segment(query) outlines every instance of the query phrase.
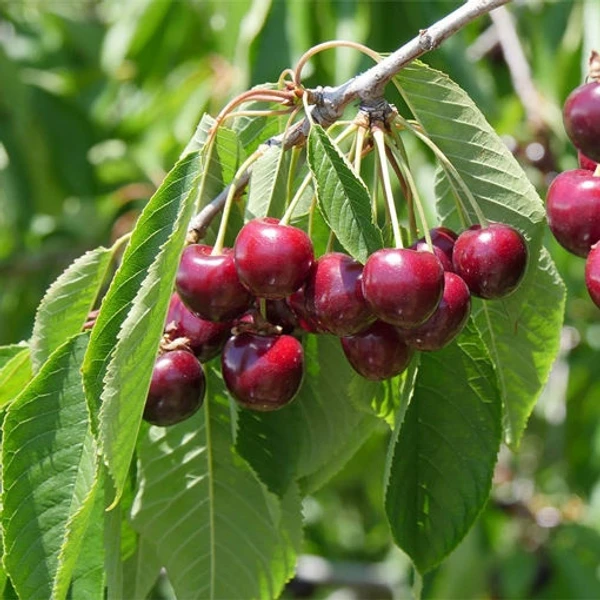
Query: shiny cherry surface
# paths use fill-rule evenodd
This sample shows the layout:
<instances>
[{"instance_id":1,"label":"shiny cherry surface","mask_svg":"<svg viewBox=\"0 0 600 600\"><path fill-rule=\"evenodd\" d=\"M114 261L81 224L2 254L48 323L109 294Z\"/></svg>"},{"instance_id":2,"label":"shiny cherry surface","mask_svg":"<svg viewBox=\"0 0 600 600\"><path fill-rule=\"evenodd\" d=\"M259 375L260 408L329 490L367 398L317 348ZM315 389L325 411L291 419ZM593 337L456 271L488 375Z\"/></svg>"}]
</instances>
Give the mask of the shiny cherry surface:
<instances>
[{"instance_id":1,"label":"shiny cherry surface","mask_svg":"<svg viewBox=\"0 0 600 600\"><path fill-rule=\"evenodd\" d=\"M574 146L588 157L596 162L600 161L600 82L591 82L580 86L571 92L564 104L563 113L563 119L566 131Z\"/></svg>"}]
</instances>

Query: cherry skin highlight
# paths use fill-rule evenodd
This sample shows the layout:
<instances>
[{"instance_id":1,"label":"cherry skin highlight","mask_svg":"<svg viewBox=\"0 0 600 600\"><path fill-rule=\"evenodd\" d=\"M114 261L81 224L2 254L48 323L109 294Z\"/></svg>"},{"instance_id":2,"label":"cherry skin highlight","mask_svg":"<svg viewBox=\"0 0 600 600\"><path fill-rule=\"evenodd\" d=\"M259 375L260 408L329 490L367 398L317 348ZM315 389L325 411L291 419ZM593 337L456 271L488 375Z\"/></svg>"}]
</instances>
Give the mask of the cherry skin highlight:
<instances>
[{"instance_id":1,"label":"cherry skin highlight","mask_svg":"<svg viewBox=\"0 0 600 600\"><path fill-rule=\"evenodd\" d=\"M182 254L176 278L176 289L183 303L193 312L204 319L217 322L228 322L244 313L250 305L253 299L250 293L240 282L235 266L231 249L224 249L222 254L211 256L212 248L204 245L194 244L186 247Z\"/></svg>"},{"instance_id":2,"label":"cherry skin highlight","mask_svg":"<svg viewBox=\"0 0 600 600\"><path fill-rule=\"evenodd\" d=\"M430 235L434 253L441 262L444 271L453 271L452 257L455 240L459 237L455 232L448 228L440 226L430 229ZM413 244L410 248L420 251L429 251L429 247L424 236Z\"/></svg>"},{"instance_id":3,"label":"cherry skin highlight","mask_svg":"<svg viewBox=\"0 0 600 600\"><path fill-rule=\"evenodd\" d=\"M444 271L439 259L432 253L406 249L383 249L375 252L367 259L363 272L363 293L374 314L381 320L403 328L414 328L426 321L433 313L442 297L444 281Z\"/></svg>"},{"instance_id":4,"label":"cherry skin highlight","mask_svg":"<svg viewBox=\"0 0 600 600\"><path fill-rule=\"evenodd\" d=\"M305 298L310 312L323 329L330 333L340 336L350 335L361 330L374 321L375 317L365 299L362 290L362 278L363 266L351 257L339 252L331 252L320 257L314 264L305 287Z\"/></svg>"},{"instance_id":5,"label":"cherry skin highlight","mask_svg":"<svg viewBox=\"0 0 600 600\"><path fill-rule=\"evenodd\" d=\"M202 319L190 311L179 298L178 294L174 293L171 298L166 322L165 331L171 340L179 338L187 338L189 347L201 362L205 362L218 355L229 336L233 322L218 323Z\"/></svg>"},{"instance_id":6,"label":"cherry skin highlight","mask_svg":"<svg viewBox=\"0 0 600 600\"><path fill-rule=\"evenodd\" d=\"M279 409L291 402L300 388L303 376L304 358L302 344L295 338L288 335L261 335L249 332L244 332L230 338L225 345L221 355L221 362L223 378L227 388L234 399L243 407L259 411L271 411Z\"/></svg>"},{"instance_id":7,"label":"cherry skin highlight","mask_svg":"<svg viewBox=\"0 0 600 600\"><path fill-rule=\"evenodd\" d=\"M341 345L347 359L355 371L365 378L376 381L390 378L403 372L408 366L414 352L406 343L401 333L396 327L381 321L377 321L364 330L354 335L341 338Z\"/></svg>"},{"instance_id":8,"label":"cherry skin highlight","mask_svg":"<svg viewBox=\"0 0 600 600\"><path fill-rule=\"evenodd\" d=\"M574 146L589 158L597 162L600 162L600 82L595 81L580 86L571 92L564 104L563 111L563 119L566 131Z\"/></svg>"},{"instance_id":9,"label":"cherry skin highlight","mask_svg":"<svg viewBox=\"0 0 600 600\"><path fill-rule=\"evenodd\" d=\"M572 253L578 256L585 257L596 242L600 240L600 177L594 177L593 172L582 169L577 169L563 172L556 176L549 188L547 194L546 211L549 226L559 244Z\"/></svg>"},{"instance_id":10,"label":"cherry skin highlight","mask_svg":"<svg viewBox=\"0 0 600 600\"><path fill-rule=\"evenodd\" d=\"M144 420L154 425L163 426L173 425L190 417L200 408L203 402L205 391L205 375L201 364L193 354L184 350L174 350L161 355L156 359L143 415Z\"/></svg>"},{"instance_id":11,"label":"cherry skin highlight","mask_svg":"<svg viewBox=\"0 0 600 600\"><path fill-rule=\"evenodd\" d=\"M314 257L314 250L309 236L302 230L292 226L279 224L277 219L269 218L253 219L243 226L236 239L234 246L235 263L240 280L255 296L270 299L283 298L290 295L303 285L309 273Z\"/></svg>"},{"instance_id":12,"label":"cherry skin highlight","mask_svg":"<svg viewBox=\"0 0 600 600\"><path fill-rule=\"evenodd\" d=\"M585 268L585 281L588 292L593 302L600 308L600 244L596 244L592 248L587 258Z\"/></svg>"},{"instance_id":13,"label":"cherry skin highlight","mask_svg":"<svg viewBox=\"0 0 600 600\"><path fill-rule=\"evenodd\" d=\"M445 280L442 300L433 314L424 324L417 328L405 332L405 340L411 347L423 351L433 351L441 349L450 343L462 330L470 314L471 300L470 291L464 280L454 273L445 272L444 276Z\"/></svg>"},{"instance_id":14,"label":"cherry skin highlight","mask_svg":"<svg viewBox=\"0 0 600 600\"><path fill-rule=\"evenodd\" d=\"M527 264L528 253L526 243L522 235L516 229L504 224L494 223L486 227L467 230L460 234L455 244L453 256L455 271L466 283L472 294L485 299L494 299L507 296L517 288L524 275Z\"/></svg>"}]
</instances>

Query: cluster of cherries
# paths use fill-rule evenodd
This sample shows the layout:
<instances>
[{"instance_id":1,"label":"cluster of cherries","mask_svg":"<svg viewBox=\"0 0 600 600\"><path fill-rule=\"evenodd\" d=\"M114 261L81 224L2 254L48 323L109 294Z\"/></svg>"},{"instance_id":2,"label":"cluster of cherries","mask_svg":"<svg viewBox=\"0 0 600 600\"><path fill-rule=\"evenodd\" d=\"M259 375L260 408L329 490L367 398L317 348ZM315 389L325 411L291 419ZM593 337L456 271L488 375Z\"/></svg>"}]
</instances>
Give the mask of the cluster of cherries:
<instances>
[{"instance_id":1,"label":"cluster of cherries","mask_svg":"<svg viewBox=\"0 0 600 600\"><path fill-rule=\"evenodd\" d=\"M563 172L556 176L548 189L546 209L549 226L556 239L563 247L576 256L587 257L586 261L585 278L588 291L594 303L600 307L600 168L598 164L600 160L600 56L595 52L590 62L590 75L591 81L575 89L566 100L563 110L563 119L566 131L573 145L577 148L580 168ZM593 75L596 70L597 79L593 79Z\"/></svg>"},{"instance_id":2,"label":"cluster of cherries","mask_svg":"<svg viewBox=\"0 0 600 600\"><path fill-rule=\"evenodd\" d=\"M487 299L501 298L513 292L523 277L527 262L527 246L521 234L509 225L494 223L484 227L476 225L459 234L441 226L430 231L431 249L423 238L409 248L381 249L369 256L364 266L347 254L331 251L315 259L311 239L303 230L271 218L254 219L242 227L232 248L219 251L202 244L189 245L183 251L165 328L165 337L153 373L143 418L156 425L169 425L187 418L201 406L206 385L201 363L221 355L222 378L231 395L242 407L268 412L288 404L296 395L303 380L304 360L301 334L332 334L340 338L343 351L352 367L361 375L372 380L388 379L405 371L415 350L434 351L446 346L460 333L469 315L472 295Z\"/></svg>"}]
</instances>

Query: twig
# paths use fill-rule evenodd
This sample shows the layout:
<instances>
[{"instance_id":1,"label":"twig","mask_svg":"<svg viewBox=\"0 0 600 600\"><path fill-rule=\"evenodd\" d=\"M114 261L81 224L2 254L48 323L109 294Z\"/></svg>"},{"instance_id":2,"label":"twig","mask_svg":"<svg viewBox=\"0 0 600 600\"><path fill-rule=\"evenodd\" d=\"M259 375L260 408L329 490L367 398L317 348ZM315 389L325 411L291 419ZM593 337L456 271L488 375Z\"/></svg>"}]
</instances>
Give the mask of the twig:
<instances>
[{"instance_id":1,"label":"twig","mask_svg":"<svg viewBox=\"0 0 600 600\"><path fill-rule=\"evenodd\" d=\"M279 145L285 150L304 143L310 130L311 120L327 128L342 117L345 107L357 99L362 101L363 105L368 106L380 103L386 85L404 66L425 53L435 49L444 41L462 28L483 15L510 2L512 0L468 0L456 10L426 29L421 30L417 36L380 62L363 73L339 86L319 88L305 91L309 103L314 105L310 114L293 126L286 135L276 136L265 142L269 145ZM212 219L222 209L228 192L227 187L195 217L190 227L190 240L201 239ZM243 190L249 181L250 170L238 181L238 190Z\"/></svg>"}]
</instances>

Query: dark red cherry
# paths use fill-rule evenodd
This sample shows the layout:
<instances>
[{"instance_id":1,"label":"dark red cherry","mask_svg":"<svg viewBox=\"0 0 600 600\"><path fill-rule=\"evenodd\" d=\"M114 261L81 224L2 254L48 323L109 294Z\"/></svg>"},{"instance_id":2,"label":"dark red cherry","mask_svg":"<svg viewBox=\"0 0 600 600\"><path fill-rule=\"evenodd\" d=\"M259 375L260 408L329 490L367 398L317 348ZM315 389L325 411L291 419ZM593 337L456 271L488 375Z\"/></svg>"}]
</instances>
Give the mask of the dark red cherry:
<instances>
[{"instance_id":1,"label":"dark red cherry","mask_svg":"<svg viewBox=\"0 0 600 600\"><path fill-rule=\"evenodd\" d=\"M412 350L406 343L401 333L395 326L377 320L366 329L354 335L341 338L341 343L345 356L354 369L365 378L372 380L381 380L390 378L401 373L407 368L413 354Z\"/></svg>"},{"instance_id":2,"label":"dark red cherry","mask_svg":"<svg viewBox=\"0 0 600 600\"><path fill-rule=\"evenodd\" d=\"M212 248L204 245L194 244L186 247L183 252L177 274L176 281L177 291L183 303L192 311L204 319L217 322L224 322L231 321L245 312L252 302L253 298L246 288L241 284L235 266L231 249L224 249L221 255L211 255Z\"/></svg>"},{"instance_id":3,"label":"dark red cherry","mask_svg":"<svg viewBox=\"0 0 600 600\"><path fill-rule=\"evenodd\" d=\"M200 318L187 308L175 292L171 298L165 327L165 331L170 339L187 338L189 347L201 362L205 362L218 355L226 341L230 336L233 323L217 323Z\"/></svg>"},{"instance_id":4,"label":"dark red cherry","mask_svg":"<svg viewBox=\"0 0 600 600\"><path fill-rule=\"evenodd\" d=\"M240 280L257 297L274 299L287 297L302 286L307 277L314 258L313 245L308 235L300 229L287 225L281 225L277 219L269 218L253 219L241 228L234 245L234 258Z\"/></svg>"},{"instance_id":5,"label":"dark red cherry","mask_svg":"<svg viewBox=\"0 0 600 600\"><path fill-rule=\"evenodd\" d=\"M320 325L316 316L311 308L306 301L305 291L305 286L303 286L287 298L286 301L296 318L300 328L310 333L323 333L325 332L324 328Z\"/></svg>"},{"instance_id":6,"label":"dark red cherry","mask_svg":"<svg viewBox=\"0 0 600 600\"><path fill-rule=\"evenodd\" d=\"M452 256L454 244L458 236L455 232L448 228L439 226L430 230L430 235L434 253L438 258L442 264L444 271L453 271ZM429 247L424 236L413 244L410 248L420 251L429 251Z\"/></svg>"},{"instance_id":7,"label":"dark red cherry","mask_svg":"<svg viewBox=\"0 0 600 600\"><path fill-rule=\"evenodd\" d=\"M598 162L594 161L588 157L583 154L579 149L578 152L578 162L581 169L591 171L595 171L598 166Z\"/></svg>"},{"instance_id":8,"label":"dark red cherry","mask_svg":"<svg viewBox=\"0 0 600 600\"><path fill-rule=\"evenodd\" d=\"M304 361L302 344L295 338L288 335L260 335L249 332L245 332L229 338L221 354L222 373L225 383L233 398L244 407L260 411L272 411L283 407L293 400L302 382Z\"/></svg>"},{"instance_id":9,"label":"dark red cherry","mask_svg":"<svg viewBox=\"0 0 600 600\"><path fill-rule=\"evenodd\" d=\"M600 82L595 81L580 86L571 92L564 104L563 113L563 119L566 131L574 146L595 162L600 161Z\"/></svg>"},{"instance_id":10,"label":"dark red cherry","mask_svg":"<svg viewBox=\"0 0 600 600\"><path fill-rule=\"evenodd\" d=\"M591 171L580 169L563 172L556 176L549 187L547 194L546 210L549 227L557 240L563 247L575 255L586 257L592 245L600 240L600 177L594 177Z\"/></svg>"},{"instance_id":11,"label":"dark red cherry","mask_svg":"<svg viewBox=\"0 0 600 600\"><path fill-rule=\"evenodd\" d=\"M442 299L432 316L423 324L417 328L405 332L405 340L411 347L423 351L433 351L438 350L449 344L462 330L470 314L471 298L469 288L461 277L452 272L445 272L444 276L445 280Z\"/></svg>"},{"instance_id":12,"label":"dark red cherry","mask_svg":"<svg viewBox=\"0 0 600 600\"><path fill-rule=\"evenodd\" d=\"M600 244L596 244L592 248L586 260L585 273L585 281L588 292L593 302L600 308Z\"/></svg>"},{"instance_id":13,"label":"dark red cherry","mask_svg":"<svg viewBox=\"0 0 600 600\"><path fill-rule=\"evenodd\" d=\"M201 406L204 398L205 388L205 375L201 364L193 354L184 350L174 350L161 355L156 359L143 415L144 420L154 425L163 426L172 425L186 419L195 413Z\"/></svg>"},{"instance_id":14,"label":"dark red cherry","mask_svg":"<svg viewBox=\"0 0 600 600\"><path fill-rule=\"evenodd\" d=\"M383 249L375 252L367 259L363 272L363 293L372 310L380 320L405 328L414 328L426 321L433 313L442 297L444 280L444 270L438 258L432 253L406 249Z\"/></svg>"},{"instance_id":15,"label":"dark red cherry","mask_svg":"<svg viewBox=\"0 0 600 600\"><path fill-rule=\"evenodd\" d=\"M331 252L320 257L313 266L310 272L309 278L305 286L305 300L309 308L309 312L314 315L321 327L328 332L340 336L350 335L363 329L372 322L375 318L363 295L362 288L362 278L363 266L351 257L339 252Z\"/></svg>"},{"instance_id":16,"label":"dark red cherry","mask_svg":"<svg viewBox=\"0 0 600 600\"><path fill-rule=\"evenodd\" d=\"M453 256L455 271L466 283L472 294L487 299L493 299L507 296L517 288L524 275L527 263L528 252L526 243L522 235L516 229L504 224L494 223L486 227L467 230L460 234L455 244Z\"/></svg>"}]
</instances>

